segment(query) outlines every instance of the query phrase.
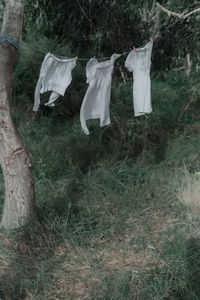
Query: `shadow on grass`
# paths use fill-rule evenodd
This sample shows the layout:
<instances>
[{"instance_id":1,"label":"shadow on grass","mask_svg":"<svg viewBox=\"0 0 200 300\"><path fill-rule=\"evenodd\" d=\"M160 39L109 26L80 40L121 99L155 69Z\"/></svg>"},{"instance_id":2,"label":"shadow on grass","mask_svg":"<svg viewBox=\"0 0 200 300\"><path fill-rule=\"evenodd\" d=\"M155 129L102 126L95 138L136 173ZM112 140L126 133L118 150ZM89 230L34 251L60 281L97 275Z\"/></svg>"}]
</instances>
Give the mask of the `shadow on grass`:
<instances>
[{"instance_id":1,"label":"shadow on grass","mask_svg":"<svg viewBox=\"0 0 200 300\"><path fill-rule=\"evenodd\" d=\"M90 229L93 225L90 220L84 217L78 207L79 201L84 189L81 176L75 176L71 183L66 195L61 197L59 196L51 201L49 199L38 208L38 219L30 221L27 225L17 230L11 232L1 231L0 234L2 241L0 247L0 297L4 300L12 299L23 300L28 296L36 297L33 299L39 299L44 293L48 294L49 286L52 282L53 277L63 261L65 253L58 257L56 251L62 244L68 234L73 234L73 232L79 230L79 235L84 235L85 231Z\"/></svg>"},{"instance_id":2,"label":"shadow on grass","mask_svg":"<svg viewBox=\"0 0 200 300\"><path fill-rule=\"evenodd\" d=\"M43 291L48 283L48 279L57 263L54 257L54 251L59 241L52 232L51 229L35 220L30 223L19 230L17 230L7 233L2 231L1 235L4 242L1 248L2 258L4 254L4 268L0 275L0 297L3 299L24 299L27 295L27 291L33 291L37 294L41 291Z\"/></svg>"}]
</instances>

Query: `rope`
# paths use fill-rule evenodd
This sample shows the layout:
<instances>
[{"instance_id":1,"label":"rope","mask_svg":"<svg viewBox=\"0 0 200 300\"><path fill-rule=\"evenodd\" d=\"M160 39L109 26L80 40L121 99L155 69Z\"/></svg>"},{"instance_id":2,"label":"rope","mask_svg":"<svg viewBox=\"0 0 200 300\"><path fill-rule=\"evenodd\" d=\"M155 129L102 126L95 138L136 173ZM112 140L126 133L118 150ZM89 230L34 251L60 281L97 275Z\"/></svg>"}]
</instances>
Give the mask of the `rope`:
<instances>
[{"instance_id":1,"label":"rope","mask_svg":"<svg viewBox=\"0 0 200 300\"><path fill-rule=\"evenodd\" d=\"M110 57L101 57L99 58L93 57L98 60L103 60L110 59ZM76 60L83 61L88 61L92 58L79 58ZM122 53L119 55L123 56L121 55L125 55L131 52L129 51L127 52Z\"/></svg>"},{"instance_id":2,"label":"rope","mask_svg":"<svg viewBox=\"0 0 200 300\"><path fill-rule=\"evenodd\" d=\"M22 42L22 44L23 46L35 51L41 53L45 55L47 53L42 50L38 48L30 46L28 44L24 42ZM75 60L78 61L88 61L92 58L74 58L74 62ZM94 56L95 59L99 60L103 60L110 59L110 57L100 57L98 58ZM63 59L69 59L69 58L64 56L54 55L58 58ZM125 55L131 52L129 51L127 52L122 53L119 55Z\"/></svg>"},{"instance_id":3,"label":"rope","mask_svg":"<svg viewBox=\"0 0 200 300\"><path fill-rule=\"evenodd\" d=\"M10 36L4 36L0 38L0 43L4 43L3 42L7 41L15 47L18 51L19 53L20 51L19 42L15 40Z\"/></svg>"},{"instance_id":4,"label":"rope","mask_svg":"<svg viewBox=\"0 0 200 300\"><path fill-rule=\"evenodd\" d=\"M153 35L157 37L153 40L155 41L163 34L166 32L169 32L169 28L170 29L180 21L184 15L184 13L173 22L175 23L170 24L167 26L166 27L164 31L161 31L157 36L155 35L157 34Z\"/></svg>"},{"instance_id":5,"label":"rope","mask_svg":"<svg viewBox=\"0 0 200 300\"><path fill-rule=\"evenodd\" d=\"M20 52L19 42L15 40L10 36L5 36L1 38L0 39L0 43L7 41L11 44ZM183 14L175 20L175 22L167 26L166 26L165 30L160 32L157 36L154 34L156 37L154 40L154 42L163 34L166 32L170 32L168 31L181 20L184 14ZM24 42L22 42L22 45L30 49L43 54L45 55L47 53L41 50L41 49L30 46ZM92 58L74 58L74 61L88 61ZM109 57L98 57L100 58L93 57L96 58L98 60L105 60L111 58ZM122 56L123 55L129 54L132 50L119 54ZM68 57L55 55L57 58L66 59ZM144 44L137 48L138 50L146 45Z\"/></svg>"},{"instance_id":6,"label":"rope","mask_svg":"<svg viewBox=\"0 0 200 300\"><path fill-rule=\"evenodd\" d=\"M166 27L164 31L160 32L154 40L154 42L163 34L166 32L169 32L169 28L170 29L180 21L184 15L184 13L179 17L171 24L167 26ZM91 59L89 58L79 58L76 60L83 61L88 61ZM129 54L132 50L125 52L120 54L120 55L124 55ZM101 60L108 59L111 57L105 57L101 58L97 58L97 60ZM136 49L138 49L142 48L147 44L142 44L141 46ZM153 35L156 36L156 34Z\"/></svg>"}]
</instances>

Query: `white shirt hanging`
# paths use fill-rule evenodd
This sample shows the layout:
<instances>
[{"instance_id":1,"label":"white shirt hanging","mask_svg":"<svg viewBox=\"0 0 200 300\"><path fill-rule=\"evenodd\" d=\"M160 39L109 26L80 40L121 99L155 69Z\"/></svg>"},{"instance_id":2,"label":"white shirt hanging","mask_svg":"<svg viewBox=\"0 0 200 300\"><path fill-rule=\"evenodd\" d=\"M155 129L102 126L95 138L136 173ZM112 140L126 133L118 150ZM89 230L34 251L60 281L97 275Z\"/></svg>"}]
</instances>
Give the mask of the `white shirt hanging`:
<instances>
[{"instance_id":1,"label":"white shirt hanging","mask_svg":"<svg viewBox=\"0 0 200 300\"><path fill-rule=\"evenodd\" d=\"M127 58L125 62L125 67L131 72L133 72L133 77L134 81L133 86L133 96L134 110L134 114L136 117L142 115L146 113L152 113L151 98L151 91L150 93L151 85L150 76L151 56L153 43L149 41L144 47L135 49L136 50L131 51Z\"/></svg>"},{"instance_id":2,"label":"white shirt hanging","mask_svg":"<svg viewBox=\"0 0 200 300\"><path fill-rule=\"evenodd\" d=\"M60 95L64 96L65 91L72 81L72 77L71 73L76 64L76 59L60 59L56 57L52 54L48 53L45 57L42 64L38 81L36 86L34 98L34 106L33 110L36 111L38 110L40 103L40 94L48 91L52 91L49 100L45 105L51 106L55 106L54 102Z\"/></svg>"},{"instance_id":3,"label":"white shirt hanging","mask_svg":"<svg viewBox=\"0 0 200 300\"><path fill-rule=\"evenodd\" d=\"M95 119L100 118L100 126L102 127L110 124L110 117L109 110L111 89L112 75L114 67L115 60L120 57L120 54L113 54L109 60L100 63L95 59L90 59L86 66L86 71L87 83L89 83L89 86L87 90L82 103L80 112L80 116L81 126L85 134L89 135L89 131L85 122L90 119Z\"/></svg>"}]
</instances>

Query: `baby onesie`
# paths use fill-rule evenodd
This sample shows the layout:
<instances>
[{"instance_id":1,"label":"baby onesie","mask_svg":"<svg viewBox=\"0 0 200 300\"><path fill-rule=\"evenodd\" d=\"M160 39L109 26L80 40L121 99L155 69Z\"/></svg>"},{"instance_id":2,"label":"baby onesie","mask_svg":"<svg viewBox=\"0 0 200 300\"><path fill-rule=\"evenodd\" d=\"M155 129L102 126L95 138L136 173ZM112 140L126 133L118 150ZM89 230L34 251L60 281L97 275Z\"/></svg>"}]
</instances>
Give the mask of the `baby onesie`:
<instances>
[{"instance_id":1,"label":"baby onesie","mask_svg":"<svg viewBox=\"0 0 200 300\"><path fill-rule=\"evenodd\" d=\"M49 100L45 105L52 106L56 105L53 103L61 94L63 97L67 87L71 84L72 77L71 73L76 64L75 59L60 59L56 57L52 54L48 53L44 59L41 67L39 79L36 86L34 98L34 106L33 110L36 111L38 110L40 103L40 94L44 93L48 91L52 91Z\"/></svg>"},{"instance_id":2,"label":"baby onesie","mask_svg":"<svg viewBox=\"0 0 200 300\"><path fill-rule=\"evenodd\" d=\"M134 81L133 86L133 95L134 111L134 115L137 116L143 115L146 113L150 113L152 112L150 88L151 88L150 76L151 56L153 43L149 41L144 47L131 51L127 58L125 62L125 67L131 72L133 72L133 77Z\"/></svg>"},{"instance_id":3,"label":"baby onesie","mask_svg":"<svg viewBox=\"0 0 200 300\"><path fill-rule=\"evenodd\" d=\"M82 103L80 112L80 116L81 126L85 134L89 135L89 131L85 122L90 119L95 119L100 118L100 127L105 126L110 124L110 117L109 110L111 89L112 75L114 67L115 60L120 57L120 54L113 54L109 60L100 63L95 59L90 59L86 66L86 71L87 83L89 83L89 86L87 90Z\"/></svg>"}]
</instances>

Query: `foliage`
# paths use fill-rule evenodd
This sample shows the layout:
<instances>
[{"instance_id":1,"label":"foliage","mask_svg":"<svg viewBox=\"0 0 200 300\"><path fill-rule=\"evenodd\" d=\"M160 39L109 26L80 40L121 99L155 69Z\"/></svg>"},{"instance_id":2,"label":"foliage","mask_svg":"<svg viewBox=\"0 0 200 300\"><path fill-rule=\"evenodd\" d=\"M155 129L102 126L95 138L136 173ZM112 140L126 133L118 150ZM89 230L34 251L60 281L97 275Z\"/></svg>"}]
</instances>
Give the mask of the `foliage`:
<instances>
[{"instance_id":1,"label":"foliage","mask_svg":"<svg viewBox=\"0 0 200 300\"><path fill-rule=\"evenodd\" d=\"M171 67L178 64L177 57L184 57L189 52L195 59L198 55L198 52L200 40L200 27L197 23L197 19L193 17L191 20L185 19L187 20L181 19L175 26L171 26L178 20L174 17L172 17L168 20L168 24L165 24L161 29L162 35L154 42L153 61L153 66L155 70L163 71L166 69L171 69ZM168 25L170 29L166 31Z\"/></svg>"},{"instance_id":2,"label":"foliage","mask_svg":"<svg viewBox=\"0 0 200 300\"><path fill-rule=\"evenodd\" d=\"M42 35L57 40L58 44L67 44L75 55L80 55L84 57L91 56L107 56L114 52L122 53L133 47L134 45L139 46L145 43L154 32L155 24L155 16L157 12L155 6L155 1L151 0L141 1L114 1L89 1L77 0L72 2L60 0L56 2L54 1L46 1L42 0L32 1L27 0L25 10L25 33L30 34L33 30L34 23L34 31L37 32L38 36ZM199 40L199 24L196 16L192 16L189 21L185 22L181 21L170 30L170 34L163 35L163 39L154 45L155 53L164 52L168 54L165 56L171 59L184 52L193 52ZM199 5L194 0L190 5L184 1L173 0L175 1L160 1L161 4L168 5L170 9L182 12L186 9L190 11ZM174 22L173 18L169 19L166 25L166 14L161 14L159 23L161 31L172 22ZM168 65L163 64L163 68Z\"/></svg>"},{"instance_id":3,"label":"foliage","mask_svg":"<svg viewBox=\"0 0 200 300\"><path fill-rule=\"evenodd\" d=\"M124 1L75 1L71 2L61 1L55 3L55 1L38 1L33 4L35 10L30 4L27 0L27 15L26 28L32 27L32 19L36 17L36 23L37 29L45 35L57 37L59 42L69 43L72 50L79 54L88 53L88 51L96 51L96 54L100 54L113 51L123 51L127 44L127 37L132 42L132 37L135 36L139 39L139 32L137 32L136 26L130 26L130 21L133 20L136 22L138 17L137 10L140 6L140 1L135 2L135 5L131 4L127 10L127 3L125 6ZM125 37L124 30L128 31L127 32Z\"/></svg>"}]
</instances>

